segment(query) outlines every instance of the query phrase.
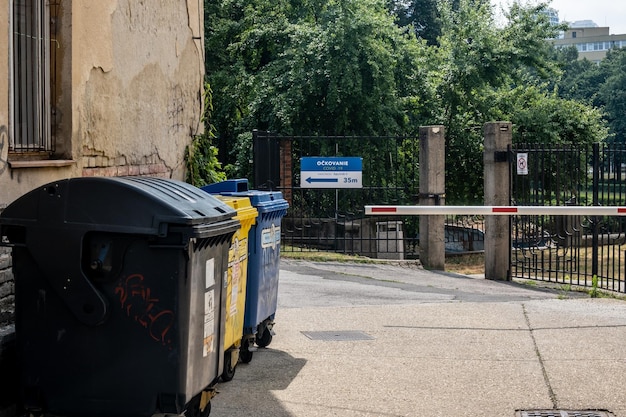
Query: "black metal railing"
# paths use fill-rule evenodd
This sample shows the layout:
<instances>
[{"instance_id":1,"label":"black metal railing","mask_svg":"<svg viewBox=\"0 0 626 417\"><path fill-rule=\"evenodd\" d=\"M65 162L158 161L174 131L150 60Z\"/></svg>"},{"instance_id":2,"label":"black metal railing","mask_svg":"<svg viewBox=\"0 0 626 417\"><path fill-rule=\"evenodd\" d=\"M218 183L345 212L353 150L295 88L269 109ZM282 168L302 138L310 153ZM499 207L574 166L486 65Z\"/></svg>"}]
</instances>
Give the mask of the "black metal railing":
<instances>
[{"instance_id":1,"label":"black metal railing","mask_svg":"<svg viewBox=\"0 0 626 417\"><path fill-rule=\"evenodd\" d=\"M621 217L597 216L517 216L512 219L512 276L579 286L594 287L625 293L624 281L626 272L625 219ZM518 205L573 206L621 206L626 204L626 148L621 144L595 144L587 146L567 146L517 145L511 150L517 154L527 154L528 172L523 175L517 173L516 167L512 167L512 204Z\"/></svg>"},{"instance_id":2,"label":"black metal railing","mask_svg":"<svg viewBox=\"0 0 626 417\"><path fill-rule=\"evenodd\" d=\"M55 149L52 108L56 93L54 81L58 44L55 31L56 25L51 23L58 12L59 6L56 2L32 1L14 1L12 18L13 30L12 57L13 67L13 131L11 135L10 149L11 153L52 153Z\"/></svg>"},{"instance_id":3,"label":"black metal railing","mask_svg":"<svg viewBox=\"0 0 626 417\"><path fill-rule=\"evenodd\" d=\"M355 137L281 136L266 132L254 132L255 155L253 183L259 188L271 188L282 191L290 206L282 224L282 251L327 251L391 259L409 259L417 257L418 221L416 217L398 218L364 216L365 205L389 204L393 205L418 204L419 167L418 162L419 141L418 137ZM326 188L311 188L305 177L301 178L301 161L302 157L362 157L362 178L358 188L337 186ZM281 160L278 167L271 161Z\"/></svg>"}]
</instances>

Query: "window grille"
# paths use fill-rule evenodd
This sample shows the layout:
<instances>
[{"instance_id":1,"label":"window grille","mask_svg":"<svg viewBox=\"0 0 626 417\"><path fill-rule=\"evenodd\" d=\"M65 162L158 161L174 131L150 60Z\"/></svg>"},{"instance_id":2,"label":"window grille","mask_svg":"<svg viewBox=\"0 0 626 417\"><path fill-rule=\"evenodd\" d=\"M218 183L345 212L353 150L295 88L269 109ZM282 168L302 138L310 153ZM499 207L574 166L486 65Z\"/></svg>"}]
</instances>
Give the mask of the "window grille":
<instances>
[{"instance_id":1,"label":"window grille","mask_svg":"<svg viewBox=\"0 0 626 417\"><path fill-rule=\"evenodd\" d=\"M50 8L48 0L14 0L12 12L12 31L13 35L12 52L12 78L13 82L12 133L10 150L14 152L54 152L54 145L52 136L51 105L51 84L50 69L51 65Z\"/></svg>"}]
</instances>

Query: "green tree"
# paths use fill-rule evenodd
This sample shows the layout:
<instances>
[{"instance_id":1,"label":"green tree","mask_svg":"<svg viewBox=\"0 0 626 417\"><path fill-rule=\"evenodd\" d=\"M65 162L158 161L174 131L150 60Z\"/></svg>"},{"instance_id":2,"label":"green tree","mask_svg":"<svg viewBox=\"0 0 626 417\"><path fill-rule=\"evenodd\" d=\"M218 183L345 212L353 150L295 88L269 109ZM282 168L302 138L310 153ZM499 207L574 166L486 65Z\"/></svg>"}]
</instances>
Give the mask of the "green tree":
<instances>
[{"instance_id":1,"label":"green tree","mask_svg":"<svg viewBox=\"0 0 626 417\"><path fill-rule=\"evenodd\" d=\"M417 97L423 101L425 88L420 85L420 79L424 80L423 66L420 61L425 50L399 30L378 0L351 0L330 4L326 12L319 15L316 24L300 24L290 38L290 47L285 50L283 58L273 64L271 69L263 74L263 88L271 91L273 98L269 107L260 105L255 109L258 115L263 115L263 111L276 116L272 128L295 134L360 135L379 135L404 133L408 128L404 100ZM410 87L401 84L408 79L412 79ZM259 119L269 120L269 116Z\"/></svg>"},{"instance_id":2,"label":"green tree","mask_svg":"<svg viewBox=\"0 0 626 417\"><path fill-rule=\"evenodd\" d=\"M624 116L626 113L626 49L622 48L609 51L604 61L600 64L599 68L605 78L599 90L597 102L602 105L604 110L606 119L614 136L615 141L621 143L626 143L626 120Z\"/></svg>"},{"instance_id":3,"label":"green tree","mask_svg":"<svg viewBox=\"0 0 626 417\"><path fill-rule=\"evenodd\" d=\"M445 6L455 11L459 10L460 6L460 0L388 0L388 10L396 16L396 22L401 27L411 27L417 37L425 40L428 45L439 45L439 37L442 35L442 25L440 13L440 4L445 4ZM469 3L474 7L481 7L489 4L491 0L473 0Z\"/></svg>"},{"instance_id":4,"label":"green tree","mask_svg":"<svg viewBox=\"0 0 626 417\"><path fill-rule=\"evenodd\" d=\"M601 137L603 133L600 114L589 106L570 100L563 100L548 90L549 81L558 79L560 72L549 39L554 38L562 27L551 25L543 11L548 5L524 5L515 1L507 13L507 24L501 29L494 23L492 7L486 4L478 5L469 0L459 0L457 10L444 2L441 9L442 31L438 48L441 72L441 81L439 88L441 122L446 125L447 147L447 160L456 162L447 166L447 201L476 203L482 201L482 128L484 123L497 120L509 120L515 123L515 141L532 137L533 141L545 143L564 142L575 143Z\"/></svg>"},{"instance_id":5,"label":"green tree","mask_svg":"<svg viewBox=\"0 0 626 417\"><path fill-rule=\"evenodd\" d=\"M219 159L225 163L225 168L230 176L246 174L249 167L248 157L251 152L246 146L246 138L251 138L251 131L256 128L263 129L268 127L258 125L250 119L251 105L258 92L257 76L265 67L277 57L288 39L287 34L289 23L284 12L288 7L285 1L247 0L219 0L205 2L205 62L206 76L213 88L214 104L213 123L216 129L216 142L220 150Z\"/></svg>"},{"instance_id":6,"label":"green tree","mask_svg":"<svg viewBox=\"0 0 626 417\"><path fill-rule=\"evenodd\" d=\"M554 52L554 58L557 62L562 72L562 76L554 80L558 95L563 98L575 100L587 103L596 106L600 105L598 98L598 94L600 87L604 81L605 77L597 64L585 59L580 60L578 54L576 47L572 46L567 48L557 49Z\"/></svg>"},{"instance_id":7,"label":"green tree","mask_svg":"<svg viewBox=\"0 0 626 417\"><path fill-rule=\"evenodd\" d=\"M490 1L482 0L304 0L215 0L206 4L206 69L215 93L213 121L217 129L221 160L226 161L233 175L247 175L251 156L250 133L253 129L268 130L290 135L380 135L415 134L420 125L445 124L447 139L447 196L449 202L478 202L482 200L482 127L487 121L510 120L516 123L515 140L578 142L600 137L603 132L599 114L590 107L600 96L581 104L580 99L596 80L591 76L584 88L575 89L575 77L559 79L562 72L571 74L579 64L568 56L556 60L550 41L563 28L551 25L543 12L547 4L525 5L515 1L507 12L507 24L503 27L496 26ZM360 151L376 153L381 150L364 148ZM613 85L619 87L621 80L615 76ZM616 116L620 108L615 100L614 107Z\"/></svg>"},{"instance_id":8,"label":"green tree","mask_svg":"<svg viewBox=\"0 0 626 417\"><path fill-rule=\"evenodd\" d=\"M363 135L390 135L414 132L427 117L420 117L421 110L427 113L432 109L428 104L434 91L428 85L428 52L423 42L416 40L396 25L382 0L285 0L281 1L257 0L233 4L232 0L220 0L209 6L207 20L213 23L207 33L207 76L215 88L216 101L215 124L219 132L220 146L227 145L228 149L249 149L247 133L253 129L277 131L284 134ZM235 166L240 174L245 174L245 158ZM230 155L229 162L234 165L237 155Z\"/></svg>"},{"instance_id":9,"label":"green tree","mask_svg":"<svg viewBox=\"0 0 626 417\"><path fill-rule=\"evenodd\" d=\"M408 2L396 0L389 0L388 8L396 17L397 24L401 27L411 27L417 37L426 40L428 45L436 45L441 34L441 24L438 11L437 0L412 0Z\"/></svg>"},{"instance_id":10,"label":"green tree","mask_svg":"<svg viewBox=\"0 0 626 417\"><path fill-rule=\"evenodd\" d=\"M497 103L498 107L516 109L510 116L510 120L514 125L514 138L516 142L528 144L533 143L538 144L571 145L584 146L607 139L608 131L602 120L602 115L601 111L580 101L560 98L555 92L550 93L540 86L524 85L501 94Z\"/></svg>"},{"instance_id":11,"label":"green tree","mask_svg":"<svg viewBox=\"0 0 626 417\"><path fill-rule=\"evenodd\" d=\"M561 97L572 99L587 103L599 109L603 114L603 118L608 125L610 132L609 140L621 143L626 143L626 123L623 117L626 106L626 49L613 49L608 52L606 58L598 64L593 63L585 59L579 60L576 48L572 47L555 52L555 57L562 69L563 73L562 77L555 81L555 87Z\"/></svg>"}]
</instances>

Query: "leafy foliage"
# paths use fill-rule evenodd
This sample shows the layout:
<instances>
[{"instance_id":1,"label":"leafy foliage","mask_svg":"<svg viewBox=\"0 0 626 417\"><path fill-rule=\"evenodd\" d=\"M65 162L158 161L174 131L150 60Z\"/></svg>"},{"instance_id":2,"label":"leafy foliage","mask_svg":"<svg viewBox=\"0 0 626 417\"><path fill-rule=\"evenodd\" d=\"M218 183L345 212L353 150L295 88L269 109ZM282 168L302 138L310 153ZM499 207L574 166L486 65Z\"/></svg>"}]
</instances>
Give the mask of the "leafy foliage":
<instances>
[{"instance_id":1,"label":"leafy foliage","mask_svg":"<svg viewBox=\"0 0 626 417\"><path fill-rule=\"evenodd\" d=\"M204 127L204 132L199 135L195 135L185 151L186 177L186 181L195 186L200 187L208 184L222 181L226 179L226 175L222 170L221 164L218 159L218 149L212 144L215 137L215 128L211 123L211 115L213 110L212 101L212 91L209 83L205 83L204 94L204 113L203 117Z\"/></svg>"},{"instance_id":2,"label":"leafy foliage","mask_svg":"<svg viewBox=\"0 0 626 417\"><path fill-rule=\"evenodd\" d=\"M577 48L571 45L571 47L559 49L554 51L554 59L559 66L562 72L562 76L554 80L556 90L560 97L579 101L595 106L599 106L598 95L599 86L603 83L605 78L602 74L599 66L586 59L579 60Z\"/></svg>"},{"instance_id":3,"label":"leafy foliage","mask_svg":"<svg viewBox=\"0 0 626 417\"><path fill-rule=\"evenodd\" d=\"M447 148L446 153L447 161L455 161L447 164L446 188L449 202L473 203L482 201L483 189L482 154L483 124L497 120L513 120L518 111L525 110L517 105L538 104L505 99L519 86L522 90L527 86L539 85L538 81L558 73L558 68L550 59L551 47L545 40L556 35L558 29L550 25L546 16L540 13L547 5L526 7L514 2L508 13L508 24L501 29L495 24L491 4L469 0L458 0L455 6L446 2L441 3L442 34L437 47L441 80L437 85L440 111L439 123L446 125ZM506 102L507 106L495 105Z\"/></svg>"},{"instance_id":4,"label":"leafy foliage","mask_svg":"<svg viewBox=\"0 0 626 417\"><path fill-rule=\"evenodd\" d=\"M559 98L556 93L550 93L538 86L521 86L502 94L498 103L499 107L516 109L515 113L510 115L510 119L513 123L516 141L524 143L553 144L557 145L574 144L582 146L602 141L608 136L608 130L601 122L602 115L600 111L579 101Z\"/></svg>"},{"instance_id":5,"label":"leafy foliage","mask_svg":"<svg viewBox=\"0 0 626 417\"><path fill-rule=\"evenodd\" d=\"M413 0L406 2L402 2L389 0L387 8L395 15L397 24L401 27L410 27L418 38L425 39L428 45L436 45L441 32L441 23L439 19L439 13L437 5L437 0Z\"/></svg>"},{"instance_id":6,"label":"leafy foliage","mask_svg":"<svg viewBox=\"0 0 626 417\"><path fill-rule=\"evenodd\" d=\"M600 70L606 78L599 89L598 100L603 106L606 113L606 117L616 141L620 143L626 143L626 120L624 116L626 113L626 49L622 49L609 51L607 57L600 66Z\"/></svg>"},{"instance_id":7,"label":"leafy foliage","mask_svg":"<svg viewBox=\"0 0 626 417\"><path fill-rule=\"evenodd\" d=\"M626 122L623 116L626 109L626 49L613 49L608 52L606 58L598 64L593 63L585 59L579 61L577 50L573 48L563 49L556 52L555 58L561 67L564 75L556 81L556 86L559 96L587 103L595 107L600 111L609 128L608 140L626 144Z\"/></svg>"},{"instance_id":8,"label":"leafy foliage","mask_svg":"<svg viewBox=\"0 0 626 417\"><path fill-rule=\"evenodd\" d=\"M618 53L596 72L587 64L576 60L572 51L557 58L549 39L554 38L562 27L552 26L544 12L548 4L524 4L515 0L506 13L507 23L500 28L494 20L492 7L488 0L216 0L206 3L206 73L215 90L215 110L213 114L221 160L227 162L226 170L234 176L249 173L251 148L250 133L253 129L268 130L288 135L336 135L359 136L416 134L420 125L445 124L447 145L447 202L482 202L482 128L486 122L507 119L515 123L514 141L586 143L603 139L606 133L600 111L592 106L604 106L616 137L626 139L622 118L625 97L610 91L624 91L626 77L620 71L624 66ZM587 73L584 83L577 83L576 71ZM383 169L372 176L386 181ZM605 90L594 88L600 80L607 85ZM353 147L363 153L369 150L355 143Z\"/></svg>"},{"instance_id":9,"label":"leafy foliage","mask_svg":"<svg viewBox=\"0 0 626 417\"><path fill-rule=\"evenodd\" d=\"M430 99L435 92L428 83L429 57L424 42L417 40L397 25L381 0L285 0L277 2L258 0L239 2L219 0L207 7L207 22L214 22L207 31L207 75L215 88L216 100L215 124L219 132L220 148L241 150L240 135L253 129L266 130L292 135L391 135L415 133L420 125L429 119L421 114L431 112ZM237 154L221 154L237 170L246 169L237 162Z\"/></svg>"}]
</instances>

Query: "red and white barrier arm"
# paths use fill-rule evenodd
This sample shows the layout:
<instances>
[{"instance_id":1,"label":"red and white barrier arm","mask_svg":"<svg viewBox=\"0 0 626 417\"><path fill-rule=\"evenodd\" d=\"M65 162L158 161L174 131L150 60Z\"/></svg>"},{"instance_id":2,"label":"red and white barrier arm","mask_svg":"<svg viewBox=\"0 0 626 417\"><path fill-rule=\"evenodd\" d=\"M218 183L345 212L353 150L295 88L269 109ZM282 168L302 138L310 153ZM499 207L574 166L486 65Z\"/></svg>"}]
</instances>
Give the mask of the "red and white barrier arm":
<instances>
[{"instance_id":1,"label":"red and white barrier arm","mask_svg":"<svg viewBox=\"0 0 626 417\"><path fill-rule=\"evenodd\" d=\"M365 207L365 215L396 215L400 216L421 215L558 215L573 216L577 215L600 216L626 216L626 207L588 206L433 206L419 205L411 206L369 205Z\"/></svg>"}]
</instances>

